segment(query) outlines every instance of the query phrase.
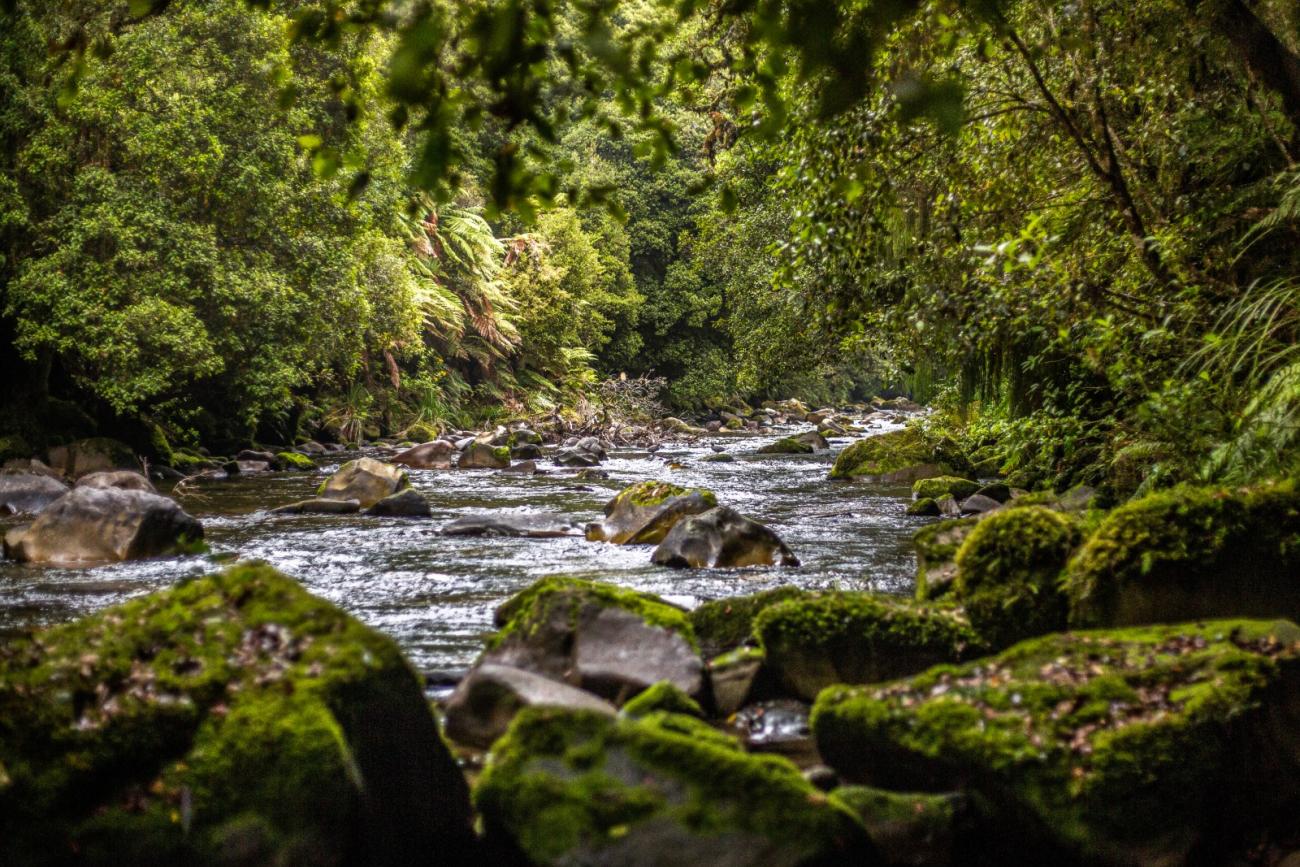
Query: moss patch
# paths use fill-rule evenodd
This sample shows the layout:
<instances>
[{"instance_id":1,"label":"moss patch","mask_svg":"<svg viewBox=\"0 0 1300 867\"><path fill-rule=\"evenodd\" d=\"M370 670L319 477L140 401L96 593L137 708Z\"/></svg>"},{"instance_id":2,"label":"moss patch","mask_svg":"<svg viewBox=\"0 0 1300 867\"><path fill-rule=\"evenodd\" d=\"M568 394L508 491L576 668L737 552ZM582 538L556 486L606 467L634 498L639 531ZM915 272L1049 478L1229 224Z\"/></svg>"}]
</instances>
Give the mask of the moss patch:
<instances>
[{"instance_id":1,"label":"moss patch","mask_svg":"<svg viewBox=\"0 0 1300 867\"><path fill-rule=\"evenodd\" d=\"M957 476L941 476L916 481L912 489L914 499L938 499L946 495L950 495L957 500L962 500L976 493L980 487L979 483Z\"/></svg>"},{"instance_id":2,"label":"moss patch","mask_svg":"<svg viewBox=\"0 0 1300 867\"><path fill-rule=\"evenodd\" d=\"M622 710L625 715L631 717L642 717L654 712L665 712L685 715L701 719L705 716L699 704L670 682L662 681L644 690L627 703Z\"/></svg>"},{"instance_id":3,"label":"moss patch","mask_svg":"<svg viewBox=\"0 0 1300 867\"><path fill-rule=\"evenodd\" d=\"M310 471L316 468L315 463L308 457L299 453L286 451L277 453L275 457L279 469L288 470Z\"/></svg>"},{"instance_id":4,"label":"moss patch","mask_svg":"<svg viewBox=\"0 0 1300 867\"><path fill-rule=\"evenodd\" d=\"M978 522L979 518L971 517L934 523L920 529L912 537L917 556L917 577L916 598L920 601L932 601L947 595L956 574L955 557L962 543Z\"/></svg>"},{"instance_id":5,"label":"moss patch","mask_svg":"<svg viewBox=\"0 0 1300 867\"><path fill-rule=\"evenodd\" d=\"M767 445L759 448L756 453L761 454L812 454L815 450L812 444L792 436L788 436Z\"/></svg>"},{"instance_id":6,"label":"moss patch","mask_svg":"<svg viewBox=\"0 0 1300 867\"><path fill-rule=\"evenodd\" d=\"M830 473L831 479L880 476L896 472L916 465L929 463L934 460L934 449L918 426L911 426L904 429L866 438L850 445L839 453Z\"/></svg>"},{"instance_id":7,"label":"moss patch","mask_svg":"<svg viewBox=\"0 0 1300 867\"><path fill-rule=\"evenodd\" d=\"M754 619L758 613L774 604L806 595L805 591L795 587L785 586L749 595L721 599L703 603L691 611L688 616L705 657L712 657L742 645L751 638Z\"/></svg>"}]
</instances>

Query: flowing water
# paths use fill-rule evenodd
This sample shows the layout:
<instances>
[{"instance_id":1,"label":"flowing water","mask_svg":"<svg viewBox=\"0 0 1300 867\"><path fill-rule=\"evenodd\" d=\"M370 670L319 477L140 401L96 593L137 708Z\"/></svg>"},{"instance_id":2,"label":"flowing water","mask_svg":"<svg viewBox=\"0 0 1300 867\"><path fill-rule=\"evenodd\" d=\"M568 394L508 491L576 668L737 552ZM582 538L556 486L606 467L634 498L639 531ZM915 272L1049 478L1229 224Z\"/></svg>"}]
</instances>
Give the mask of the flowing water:
<instances>
[{"instance_id":1,"label":"flowing water","mask_svg":"<svg viewBox=\"0 0 1300 867\"><path fill-rule=\"evenodd\" d=\"M863 589L910 593L916 564L909 537L925 520L903 514L908 491L826 479L834 455L760 456L754 451L778 437L717 437L689 445L667 445L657 454L617 449L603 466L610 479L577 483L568 470L535 477L488 471L410 471L411 482L431 502L433 520L310 515L270 516L267 509L311 496L321 480L351 455L334 455L314 473L274 473L206 483L182 502L203 523L213 554L263 559L297 578L312 592L336 602L368 624L395 637L419 670L452 673L467 667L479 653L483 635L492 629L492 611L502 600L541 577L560 573L601 580L656 593L683 606L788 584L809 588ZM590 543L579 537L544 539L440 536L438 528L452 519L481 511L522 510L558 512L582 524L599 518L608 499L629 484L650 478L712 489L720 501L774 528L802 561L802 567L785 569L675 570L649 565L651 547ZM212 555L113 564L77 570L28 567L0 561L0 634L36 625L63 621L214 568ZM734 463L701 462L716 443L737 457ZM778 436L805 430L807 426L780 429ZM849 441L832 441L835 451Z\"/></svg>"}]
</instances>

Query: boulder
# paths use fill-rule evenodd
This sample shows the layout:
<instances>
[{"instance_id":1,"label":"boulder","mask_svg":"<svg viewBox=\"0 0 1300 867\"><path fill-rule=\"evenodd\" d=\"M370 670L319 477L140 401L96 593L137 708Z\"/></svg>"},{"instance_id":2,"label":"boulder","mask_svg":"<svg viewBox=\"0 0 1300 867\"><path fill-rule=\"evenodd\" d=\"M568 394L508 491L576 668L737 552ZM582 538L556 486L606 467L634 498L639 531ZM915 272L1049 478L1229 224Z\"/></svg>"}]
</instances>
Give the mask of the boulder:
<instances>
[{"instance_id":1,"label":"boulder","mask_svg":"<svg viewBox=\"0 0 1300 867\"><path fill-rule=\"evenodd\" d=\"M38 513L68 492L68 484L45 474L26 472L0 472L0 514L31 514Z\"/></svg>"},{"instance_id":2,"label":"boulder","mask_svg":"<svg viewBox=\"0 0 1300 867\"><path fill-rule=\"evenodd\" d=\"M605 507L605 521L587 526L587 538L591 541L605 541L617 544L657 544L662 541L675 524L685 516L701 513L718 506L713 492L702 489L687 489L670 483L648 480L626 488L608 502Z\"/></svg>"},{"instance_id":3,"label":"boulder","mask_svg":"<svg viewBox=\"0 0 1300 867\"><path fill-rule=\"evenodd\" d=\"M754 698L756 690L763 681L764 654L761 649L750 647L740 647L713 659L708 664L708 673L713 709L718 717L727 718Z\"/></svg>"},{"instance_id":4,"label":"boulder","mask_svg":"<svg viewBox=\"0 0 1300 867\"><path fill-rule=\"evenodd\" d=\"M434 469L443 470L450 469L455 450L455 446L449 441L440 439L418 445L401 452L391 459L392 463L415 469Z\"/></svg>"},{"instance_id":5,"label":"boulder","mask_svg":"<svg viewBox=\"0 0 1300 867\"><path fill-rule=\"evenodd\" d=\"M272 466L270 462L258 460L232 460L222 464L222 469L230 476L271 472Z\"/></svg>"},{"instance_id":6,"label":"boulder","mask_svg":"<svg viewBox=\"0 0 1300 867\"><path fill-rule=\"evenodd\" d=\"M5 556L18 561L58 565L76 565L97 562L108 562L159 556L192 550L203 538L203 526L172 500L149 492L116 488L78 487L45 508L29 526L9 531L4 540Z\"/></svg>"},{"instance_id":7,"label":"boulder","mask_svg":"<svg viewBox=\"0 0 1300 867\"><path fill-rule=\"evenodd\" d=\"M268 510L270 514L354 514L361 511L361 505L360 501L353 499L344 500L340 499L312 498Z\"/></svg>"},{"instance_id":8,"label":"boulder","mask_svg":"<svg viewBox=\"0 0 1300 867\"><path fill-rule=\"evenodd\" d=\"M389 464L363 457L347 462L320 486L316 496L324 499L343 500L356 500L363 509L411 485L405 472Z\"/></svg>"},{"instance_id":9,"label":"boulder","mask_svg":"<svg viewBox=\"0 0 1300 867\"><path fill-rule=\"evenodd\" d=\"M365 515L383 517L429 517L431 513L429 504L425 497L412 488L405 488L380 500L365 510Z\"/></svg>"},{"instance_id":10,"label":"boulder","mask_svg":"<svg viewBox=\"0 0 1300 867\"><path fill-rule=\"evenodd\" d=\"M443 527L441 531L444 535L461 536L510 536L536 538L552 538L582 534L581 529L565 516L538 512L512 512L503 511L468 515L454 520Z\"/></svg>"},{"instance_id":11,"label":"boulder","mask_svg":"<svg viewBox=\"0 0 1300 867\"><path fill-rule=\"evenodd\" d=\"M249 449L243 449L233 458L238 462L255 462L267 464L269 466L277 462L276 455L269 451Z\"/></svg>"},{"instance_id":12,"label":"boulder","mask_svg":"<svg viewBox=\"0 0 1300 867\"><path fill-rule=\"evenodd\" d=\"M1004 504L1012 499L1012 490L1007 484L1000 482L995 482L982 486L975 494L986 497L1000 503Z\"/></svg>"},{"instance_id":13,"label":"boulder","mask_svg":"<svg viewBox=\"0 0 1300 867\"><path fill-rule=\"evenodd\" d=\"M68 478L75 479L93 472L120 469L139 469L139 463L132 449L122 442L107 437L97 437L75 441L66 445L53 447L49 451L49 466Z\"/></svg>"},{"instance_id":14,"label":"boulder","mask_svg":"<svg viewBox=\"0 0 1300 867\"><path fill-rule=\"evenodd\" d=\"M736 461L734 456L725 452L721 452L707 455L701 458L701 462L706 462L731 463Z\"/></svg>"},{"instance_id":15,"label":"boulder","mask_svg":"<svg viewBox=\"0 0 1300 867\"><path fill-rule=\"evenodd\" d=\"M810 454L816 451L824 451L829 449L829 445L823 436L814 430L797 435L785 437L758 449L757 454Z\"/></svg>"},{"instance_id":16,"label":"boulder","mask_svg":"<svg viewBox=\"0 0 1300 867\"><path fill-rule=\"evenodd\" d=\"M1300 619L1300 494L1291 482L1252 489L1178 488L1131 501L1108 514L1069 564L1065 580L1072 625L1118 626L1180 621L1214 617L1282 617Z\"/></svg>"},{"instance_id":17,"label":"boulder","mask_svg":"<svg viewBox=\"0 0 1300 867\"><path fill-rule=\"evenodd\" d=\"M274 468L283 471L313 471L316 467L315 462L305 455L297 452L287 451L280 451L275 456Z\"/></svg>"},{"instance_id":18,"label":"boulder","mask_svg":"<svg viewBox=\"0 0 1300 867\"><path fill-rule=\"evenodd\" d=\"M76 487L110 488L119 488L127 490L135 490L153 493L157 492L153 484L144 475L132 470L119 470L97 472L86 475L77 480Z\"/></svg>"},{"instance_id":19,"label":"boulder","mask_svg":"<svg viewBox=\"0 0 1300 867\"><path fill-rule=\"evenodd\" d=\"M595 455L572 448L563 448L556 452L554 458L555 463L560 466L585 468L599 466L600 460Z\"/></svg>"},{"instance_id":20,"label":"boulder","mask_svg":"<svg viewBox=\"0 0 1300 867\"><path fill-rule=\"evenodd\" d=\"M857 785L835 787L830 797L852 810L862 822L885 863L899 867L948 867L953 864L980 864L983 846L974 832L973 811L968 798L959 793L901 793Z\"/></svg>"},{"instance_id":21,"label":"boulder","mask_svg":"<svg viewBox=\"0 0 1300 867\"><path fill-rule=\"evenodd\" d=\"M755 617L754 632L766 655L765 666L786 694L812 701L823 688L836 683L871 683L911 675L941 662L955 662L978 655L986 647L958 608L922 604L866 592L829 592L773 604Z\"/></svg>"},{"instance_id":22,"label":"boulder","mask_svg":"<svg viewBox=\"0 0 1300 867\"><path fill-rule=\"evenodd\" d=\"M679 568L724 568L754 566L798 566L799 562L789 548L772 530L728 507L719 506L697 515L686 516L677 522L663 539L652 555L652 562L657 565Z\"/></svg>"},{"instance_id":23,"label":"boulder","mask_svg":"<svg viewBox=\"0 0 1300 867\"><path fill-rule=\"evenodd\" d=\"M241 565L12 642L0 656L0 762L0 862L8 864L417 864L436 850L449 863L460 863L473 845L465 780L442 741L418 679L394 643L265 565Z\"/></svg>"},{"instance_id":24,"label":"boulder","mask_svg":"<svg viewBox=\"0 0 1300 867\"><path fill-rule=\"evenodd\" d=\"M511 453L512 458L518 460L540 460L543 456L543 452L540 446L530 443L523 443L512 448Z\"/></svg>"},{"instance_id":25,"label":"boulder","mask_svg":"<svg viewBox=\"0 0 1300 867\"><path fill-rule=\"evenodd\" d=\"M504 733L518 712L527 707L546 707L588 711L613 716L618 712L612 704L588 692L538 674L513 667L486 664L475 667L459 684L448 700L445 709L445 732L448 737L460 744L486 749Z\"/></svg>"},{"instance_id":26,"label":"boulder","mask_svg":"<svg viewBox=\"0 0 1300 867\"><path fill-rule=\"evenodd\" d=\"M702 603L687 614L695 635L705 657L713 657L741 646L751 639L754 619L760 612L777 603L806 596L806 592L794 586L783 586L750 595L731 597Z\"/></svg>"},{"instance_id":27,"label":"boulder","mask_svg":"<svg viewBox=\"0 0 1300 867\"><path fill-rule=\"evenodd\" d=\"M692 697L702 694L703 666L686 613L651 595L608 585L561 577L545 578L505 602L496 614L501 629L488 640L488 648L478 664L512 665L592 692L619 704L652 684L666 680Z\"/></svg>"},{"instance_id":28,"label":"boulder","mask_svg":"<svg viewBox=\"0 0 1300 867\"><path fill-rule=\"evenodd\" d=\"M848 810L815 790L790 763L776 756L748 756L734 740L688 715L658 711L639 718L611 718L601 713L532 708L521 711L503 739L498 741L474 793L489 844L519 851L529 863L539 865L580 864L598 867L633 865L718 865L722 867L792 867L816 864L849 864L868 867L879 864L866 833Z\"/></svg>"},{"instance_id":29,"label":"boulder","mask_svg":"<svg viewBox=\"0 0 1300 867\"><path fill-rule=\"evenodd\" d=\"M933 499L928 497L915 500L909 504L906 510L907 514L913 516L929 517L938 516L942 513L939 504Z\"/></svg>"},{"instance_id":30,"label":"boulder","mask_svg":"<svg viewBox=\"0 0 1300 867\"><path fill-rule=\"evenodd\" d=\"M976 517L953 520L946 520L926 526L914 533L912 540L917 555L916 600L921 601L932 601L947 595L956 576L956 555L962 543L979 521Z\"/></svg>"},{"instance_id":31,"label":"boulder","mask_svg":"<svg viewBox=\"0 0 1300 867\"><path fill-rule=\"evenodd\" d=\"M894 431L862 439L850 445L839 453L830 473L832 479L858 478L883 484L912 484L922 479L952 474L950 467L936 459L935 448L918 428L910 427Z\"/></svg>"},{"instance_id":32,"label":"boulder","mask_svg":"<svg viewBox=\"0 0 1300 867\"><path fill-rule=\"evenodd\" d=\"M547 474L546 472L539 469L535 461L530 459L513 464L509 467L503 469L502 472L523 475L534 475Z\"/></svg>"},{"instance_id":33,"label":"boulder","mask_svg":"<svg viewBox=\"0 0 1300 867\"><path fill-rule=\"evenodd\" d=\"M1001 502L977 493L962 500L959 505L959 511L962 516L987 514L1003 508Z\"/></svg>"},{"instance_id":34,"label":"boulder","mask_svg":"<svg viewBox=\"0 0 1300 867\"><path fill-rule=\"evenodd\" d=\"M1107 865L1229 863L1221 846L1262 837L1242 833L1278 817L1300 816L1300 627L1281 621L1220 621L1195 624L1056 634L1023 642L997 656L959 667L941 666L907 680L864 687L835 686L820 694L814 707L812 723L821 756L847 780L904 791L948 791L965 786L995 811L983 856L993 863L1081 863Z\"/></svg>"},{"instance_id":35,"label":"boulder","mask_svg":"<svg viewBox=\"0 0 1300 867\"><path fill-rule=\"evenodd\" d=\"M511 458L509 446L500 446L494 447L482 442L473 442L461 452L458 462L458 469L503 469L509 467Z\"/></svg>"},{"instance_id":36,"label":"boulder","mask_svg":"<svg viewBox=\"0 0 1300 867\"><path fill-rule=\"evenodd\" d=\"M941 476L917 480L912 487L913 499L931 498L936 500L948 494L958 500L963 500L975 494L981 488L978 483L967 479L955 476Z\"/></svg>"}]
</instances>

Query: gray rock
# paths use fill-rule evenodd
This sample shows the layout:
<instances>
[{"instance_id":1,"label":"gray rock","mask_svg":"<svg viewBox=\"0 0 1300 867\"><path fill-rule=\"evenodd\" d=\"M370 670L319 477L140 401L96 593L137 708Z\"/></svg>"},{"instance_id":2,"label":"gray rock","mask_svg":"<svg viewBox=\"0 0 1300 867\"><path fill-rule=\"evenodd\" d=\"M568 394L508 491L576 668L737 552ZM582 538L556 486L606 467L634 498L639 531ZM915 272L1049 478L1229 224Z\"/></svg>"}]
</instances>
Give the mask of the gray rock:
<instances>
[{"instance_id":1,"label":"gray rock","mask_svg":"<svg viewBox=\"0 0 1300 867\"><path fill-rule=\"evenodd\" d=\"M587 525L587 538L591 541L605 541L617 544L656 544L662 541L672 526L685 516L704 512L716 505L716 497L709 491L702 489L687 489L669 483L647 480L626 488L606 504L604 521Z\"/></svg>"},{"instance_id":2,"label":"gray rock","mask_svg":"<svg viewBox=\"0 0 1300 867\"><path fill-rule=\"evenodd\" d=\"M502 472L519 474L524 475L536 475L541 472L537 466L536 461L532 460L525 460L502 469Z\"/></svg>"},{"instance_id":3,"label":"gray rock","mask_svg":"<svg viewBox=\"0 0 1300 867\"><path fill-rule=\"evenodd\" d=\"M722 452L713 454L702 457L700 462L719 463L728 463L735 462L735 457L728 453Z\"/></svg>"},{"instance_id":4,"label":"gray rock","mask_svg":"<svg viewBox=\"0 0 1300 867\"><path fill-rule=\"evenodd\" d=\"M708 669L714 709L718 716L725 718L739 710L749 698L763 666L763 652L755 648L740 648L710 661Z\"/></svg>"},{"instance_id":5,"label":"gray rock","mask_svg":"<svg viewBox=\"0 0 1300 867\"><path fill-rule=\"evenodd\" d=\"M415 469L450 469L455 447L451 442L440 439L418 445L408 449L398 454L391 459L392 463L409 467Z\"/></svg>"},{"instance_id":6,"label":"gray rock","mask_svg":"<svg viewBox=\"0 0 1300 867\"><path fill-rule=\"evenodd\" d=\"M406 488L379 501L365 510L365 514L372 516L389 517L429 517L431 513L428 501L420 494L412 488Z\"/></svg>"},{"instance_id":7,"label":"gray rock","mask_svg":"<svg viewBox=\"0 0 1300 867\"><path fill-rule=\"evenodd\" d=\"M269 510L271 514L353 514L362 510L360 501L353 499L312 498Z\"/></svg>"},{"instance_id":8,"label":"gray rock","mask_svg":"<svg viewBox=\"0 0 1300 867\"><path fill-rule=\"evenodd\" d=\"M1007 484L1000 482L995 482L981 487L976 493L996 501L1004 504L1012 498L1012 493L1011 489Z\"/></svg>"},{"instance_id":9,"label":"gray rock","mask_svg":"<svg viewBox=\"0 0 1300 867\"><path fill-rule=\"evenodd\" d=\"M361 508L368 508L380 500L409 486L409 480L405 472L389 464L363 457L346 463L323 484L318 492L320 498L338 500L357 500Z\"/></svg>"},{"instance_id":10,"label":"gray rock","mask_svg":"<svg viewBox=\"0 0 1300 867\"><path fill-rule=\"evenodd\" d=\"M68 492L69 488L66 483L47 475L27 472L11 473L0 473L0 514L33 514L38 513Z\"/></svg>"},{"instance_id":11,"label":"gray rock","mask_svg":"<svg viewBox=\"0 0 1300 867\"><path fill-rule=\"evenodd\" d=\"M447 736L458 743L486 749L504 733L518 711L526 707L541 706L590 711L613 717L617 712L612 704L588 692L529 671L502 665L484 664L473 669L459 684L448 700L445 709L445 731Z\"/></svg>"},{"instance_id":12,"label":"gray rock","mask_svg":"<svg viewBox=\"0 0 1300 867\"><path fill-rule=\"evenodd\" d=\"M963 500L960 505L960 512L963 516L967 515L988 513L1001 508L1003 504L996 500L977 493Z\"/></svg>"},{"instance_id":13,"label":"gray rock","mask_svg":"<svg viewBox=\"0 0 1300 867\"><path fill-rule=\"evenodd\" d=\"M236 462L261 462L270 465L276 463L276 458L274 452L246 449L239 452L235 457Z\"/></svg>"},{"instance_id":14,"label":"gray rock","mask_svg":"<svg viewBox=\"0 0 1300 867\"><path fill-rule=\"evenodd\" d=\"M115 488L144 491L150 493L157 493L154 485L140 473L128 469L118 471L106 471L89 474L79 479L75 487Z\"/></svg>"},{"instance_id":15,"label":"gray rock","mask_svg":"<svg viewBox=\"0 0 1300 867\"><path fill-rule=\"evenodd\" d=\"M767 527L744 516L729 507L721 506L700 514L683 518L670 530L652 556L652 562L658 565L682 568L719 568L761 565L798 566L799 561L781 539Z\"/></svg>"},{"instance_id":16,"label":"gray rock","mask_svg":"<svg viewBox=\"0 0 1300 867\"><path fill-rule=\"evenodd\" d=\"M554 459L558 465L568 467L594 467L599 465L600 461L595 455L572 448L563 448L556 453Z\"/></svg>"},{"instance_id":17,"label":"gray rock","mask_svg":"<svg viewBox=\"0 0 1300 867\"><path fill-rule=\"evenodd\" d=\"M551 538L581 534L580 528L564 516L532 512L496 512L471 515L456 519L443 527L441 532L445 535L469 535L508 536L538 538Z\"/></svg>"},{"instance_id":18,"label":"gray rock","mask_svg":"<svg viewBox=\"0 0 1300 867\"><path fill-rule=\"evenodd\" d=\"M543 458L543 452L540 446L532 443L523 443L514 447L511 452L513 458L519 460L536 460Z\"/></svg>"}]
</instances>

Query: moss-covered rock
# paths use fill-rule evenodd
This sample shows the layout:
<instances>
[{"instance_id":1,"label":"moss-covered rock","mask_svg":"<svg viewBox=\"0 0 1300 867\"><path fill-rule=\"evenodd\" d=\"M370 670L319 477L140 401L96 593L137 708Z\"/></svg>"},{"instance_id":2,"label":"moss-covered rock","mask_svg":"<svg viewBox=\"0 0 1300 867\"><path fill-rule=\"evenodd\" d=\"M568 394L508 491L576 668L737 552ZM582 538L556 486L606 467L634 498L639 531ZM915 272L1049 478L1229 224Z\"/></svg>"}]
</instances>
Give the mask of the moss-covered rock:
<instances>
[{"instance_id":1,"label":"moss-covered rock","mask_svg":"<svg viewBox=\"0 0 1300 867\"><path fill-rule=\"evenodd\" d=\"M957 608L926 605L866 592L830 592L771 605L755 617L754 631L766 655L765 666L784 691L811 701L824 687L837 683L873 683L916 673L938 663L959 661L984 649L980 638Z\"/></svg>"},{"instance_id":2,"label":"moss-covered rock","mask_svg":"<svg viewBox=\"0 0 1300 867\"><path fill-rule=\"evenodd\" d=\"M717 717L727 718L749 702L766 694L775 694L776 690L770 687L770 681L764 669L765 654L760 648L744 646L727 652L710 660L708 664L709 692L712 700L712 709Z\"/></svg>"},{"instance_id":3,"label":"moss-covered rock","mask_svg":"<svg viewBox=\"0 0 1300 867\"><path fill-rule=\"evenodd\" d=\"M917 558L916 599L920 601L931 601L944 597L950 590L956 575L956 555L961 545L980 520L973 517L938 522L922 528L912 535Z\"/></svg>"},{"instance_id":4,"label":"moss-covered rock","mask_svg":"<svg viewBox=\"0 0 1300 867\"><path fill-rule=\"evenodd\" d=\"M315 469L315 463L307 456L297 452L283 451L275 454L275 465L277 469L284 470L310 471Z\"/></svg>"},{"instance_id":5,"label":"moss-covered rock","mask_svg":"<svg viewBox=\"0 0 1300 867\"><path fill-rule=\"evenodd\" d=\"M510 466L511 458L511 448L506 445L494 446L481 442L475 442L468 445L460 455L457 465L459 469L503 469Z\"/></svg>"},{"instance_id":6,"label":"moss-covered rock","mask_svg":"<svg viewBox=\"0 0 1300 867\"><path fill-rule=\"evenodd\" d=\"M420 859L433 850L459 852L470 844L468 802L463 779L442 743L416 677L394 644L266 566L242 565L7 644L0 653L0 758L10 779L0 790L0 861L7 863L222 864L232 838L258 852L262 864L313 850L332 863L388 863Z\"/></svg>"},{"instance_id":7,"label":"moss-covered rock","mask_svg":"<svg viewBox=\"0 0 1300 867\"><path fill-rule=\"evenodd\" d=\"M1043 507L1030 507L992 513L973 527L955 556L956 574L950 597L964 607L972 625L993 648L1005 647L1021 639L1061 630L1066 624L1066 600L1060 588L1060 575L1078 540L1074 523L1062 514Z\"/></svg>"},{"instance_id":8,"label":"moss-covered rock","mask_svg":"<svg viewBox=\"0 0 1300 867\"><path fill-rule=\"evenodd\" d=\"M1066 580L1071 622L1078 625L1125 625L1232 616L1300 618L1300 494L1291 483L1253 489L1175 488L1130 502L1110 513L1069 563Z\"/></svg>"},{"instance_id":9,"label":"moss-covered rock","mask_svg":"<svg viewBox=\"0 0 1300 867\"><path fill-rule=\"evenodd\" d=\"M776 603L805 596L806 592L794 586L784 586L749 595L726 598L703 603L691 611L688 617L703 653L707 657L713 657L742 645L751 638L754 619L758 613Z\"/></svg>"},{"instance_id":10,"label":"moss-covered rock","mask_svg":"<svg viewBox=\"0 0 1300 867\"><path fill-rule=\"evenodd\" d=\"M825 451L829 449L829 445L826 440L819 432L810 431L801 434L785 437L756 450L758 454L811 454L817 451Z\"/></svg>"},{"instance_id":11,"label":"moss-covered rock","mask_svg":"<svg viewBox=\"0 0 1300 867\"><path fill-rule=\"evenodd\" d=\"M918 499L909 504L906 510L907 514L913 516L928 517L939 516L941 512L939 505L933 498L926 497Z\"/></svg>"},{"instance_id":12,"label":"moss-covered rock","mask_svg":"<svg viewBox=\"0 0 1300 867\"><path fill-rule=\"evenodd\" d=\"M0 436L0 464L11 459L24 459L32 457L35 453L24 437L18 434Z\"/></svg>"},{"instance_id":13,"label":"moss-covered rock","mask_svg":"<svg viewBox=\"0 0 1300 867\"><path fill-rule=\"evenodd\" d=\"M936 459L933 445L927 439L919 427L911 426L904 429L866 438L852 444L839 453L830 473L832 479L859 478L891 484L910 484L920 479L949 474L952 468Z\"/></svg>"},{"instance_id":14,"label":"moss-covered rock","mask_svg":"<svg viewBox=\"0 0 1300 867\"><path fill-rule=\"evenodd\" d=\"M882 686L829 688L818 698L811 720L822 756L848 780L904 790L943 791L965 784L996 807L1001 833L991 837L1019 863L1158 864L1225 863L1215 846L1252 823L1266 824L1271 816L1297 816L1300 772L1300 629L1288 622L1221 621L1201 624L1053 635L1024 642L996 657L958 667L942 665L914 678Z\"/></svg>"},{"instance_id":15,"label":"moss-covered rock","mask_svg":"<svg viewBox=\"0 0 1300 867\"><path fill-rule=\"evenodd\" d=\"M967 799L956 793L937 794L892 792L865 786L850 785L836 788L829 797L852 810L863 823L886 864L901 867L938 867L977 862L980 854L964 832L968 813Z\"/></svg>"},{"instance_id":16,"label":"moss-covered rock","mask_svg":"<svg viewBox=\"0 0 1300 867\"><path fill-rule=\"evenodd\" d=\"M735 867L844 863L867 866L878 863L867 836L849 810L816 791L788 761L774 756L747 756L735 742L689 716L659 713L640 718L612 720L597 714L531 709L521 712L504 738L498 742L474 793L489 841L506 841L537 865L726 864Z\"/></svg>"},{"instance_id":17,"label":"moss-covered rock","mask_svg":"<svg viewBox=\"0 0 1300 867\"><path fill-rule=\"evenodd\" d=\"M919 480L915 482L912 488L914 499L936 499L948 495L959 501L964 499L974 494L979 490L980 486L977 482L956 476L939 476Z\"/></svg>"},{"instance_id":18,"label":"moss-covered rock","mask_svg":"<svg viewBox=\"0 0 1300 867\"><path fill-rule=\"evenodd\" d=\"M605 541L617 544L659 544L678 521L685 516L703 513L717 506L716 495L705 489L689 489L666 482L647 480L626 488L608 502L605 507L605 521L587 526L587 538L592 541Z\"/></svg>"},{"instance_id":19,"label":"moss-covered rock","mask_svg":"<svg viewBox=\"0 0 1300 867\"><path fill-rule=\"evenodd\" d=\"M670 682L662 681L649 687L637 695L623 707L622 712L627 717L643 717L655 712L676 713L703 719L704 713L699 704Z\"/></svg>"},{"instance_id":20,"label":"moss-covered rock","mask_svg":"<svg viewBox=\"0 0 1300 867\"><path fill-rule=\"evenodd\" d=\"M384 498L411 486L406 472L394 466L369 458L362 457L348 462L321 484L317 492L319 498L345 501L356 500L361 508L368 508Z\"/></svg>"}]
</instances>

